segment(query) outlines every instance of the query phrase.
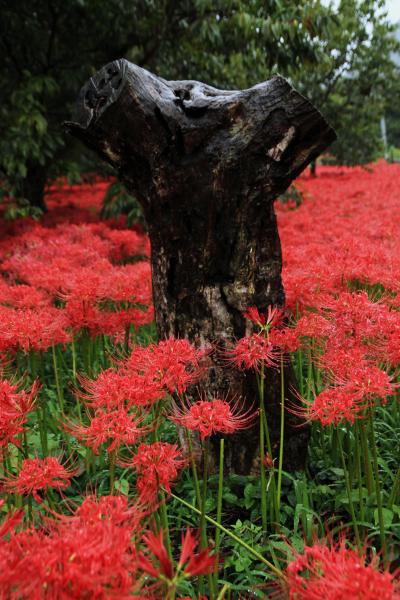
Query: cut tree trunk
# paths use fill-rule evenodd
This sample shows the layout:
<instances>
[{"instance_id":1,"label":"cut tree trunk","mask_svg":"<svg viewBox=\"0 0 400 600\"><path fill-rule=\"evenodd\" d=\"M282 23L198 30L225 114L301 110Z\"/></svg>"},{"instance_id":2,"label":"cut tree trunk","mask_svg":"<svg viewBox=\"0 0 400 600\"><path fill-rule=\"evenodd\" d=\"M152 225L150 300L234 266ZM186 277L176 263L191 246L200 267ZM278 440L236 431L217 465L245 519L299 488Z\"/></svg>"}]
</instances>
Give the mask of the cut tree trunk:
<instances>
[{"instance_id":1,"label":"cut tree trunk","mask_svg":"<svg viewBox=\"0 0 400 600\"><path fill-rule=\"evenodd\" d=\"M273 203L275 198L286 190L294 178L336 138L333 131L313 105L278 76L244 91L219 90L196 81L167 81L125 60L118 60L102 68L81 90L74 119L66 124L68 130L115 167L120 179L141 203L148 226L152 249L153 294L159 338L170 336L186 338L199 347L211 343L221 350L210 356L210 368L204 386L208 397L241 396L249 406L257 401L253 375L227 368L222 350L250 330L242 313L248 306L256 306L263 312L270 306L284 306L284 292L281 279L281 249ZM258 426L227 438L227 470L238 473L251 473L258 450ZM285 463L287 469L302 468L306 452L308 431L300 428L296 417L288 415L286 424ZM267 373L267 402L272 439L275 449L279 439L280 405L280 374L270 369ZM285 374L287 396L294 376L288 367Z\"/></svg>"},{"instance_id":2,"label":"cut tree trunk","mask_svg":"<svg viewBox=\"0 0 400 600\"><path fill-rule=\"evenodd\" d=\"M33 207L40 208L43 212L47 212L47 208L44 197L45 186L47 179L47 167L38 164L30 163L27 166L27 173L22 183L22 195L29 203Z\"/></svg>"}]
</instances>

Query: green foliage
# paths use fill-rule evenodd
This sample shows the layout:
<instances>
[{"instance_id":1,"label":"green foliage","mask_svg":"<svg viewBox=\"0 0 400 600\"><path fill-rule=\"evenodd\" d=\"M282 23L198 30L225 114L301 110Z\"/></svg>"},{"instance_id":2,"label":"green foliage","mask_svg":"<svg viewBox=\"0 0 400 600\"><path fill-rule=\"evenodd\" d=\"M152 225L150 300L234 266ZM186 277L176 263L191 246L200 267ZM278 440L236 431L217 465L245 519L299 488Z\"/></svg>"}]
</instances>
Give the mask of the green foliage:
<instances>
[{"instance_id":1,"label":"green foliage","mask_svg":"<svg viewBox=\"0 0 400 600\"><path fill-rule=\"evenodd\" d=\"M370 162L383 152L379 122L387 107L393 105L393 93L398 77L398 72L392 60L392 53L400 47L394 36L395 27L388 22L384 8L385 0L342 0L336 10L332 8L332 18L325 35L319 42L317 65L310 67L305 63L301 69L291 68L289 75L298 89L314 102L337 132L338 138L329 151L340 164L357 164Z\"/></svg>"},{"instance_id":2,"label":"green foliage","mask_svg":"<svg viewBox=\"0 0 400 600\"><path fill-rule=\"evenodd\" d=\"M122 214L127 216L127 226L129 227L135 223L140 223L144 228L145 226L142 210L136 199L127 192L122 182L116 181L108 188L104 201L101 213L102 218L107 219L117 217Z\"/></svg>"},{"instance_id":3,"label":"green foliage","mask_svg":"<svg viewBox=\"0 0 400 600\"><path fill-rule=\"evenodd\" d=\"M116 58L125 57L168 78L190 78L203 80L216 86L245 88L269 77L277 71L289 77L300 90L310 97L337 129L340 138L331 151L341 163L369 162L381 149L379 143L379 118L385 110L394 110L391 92L394 76L390 55L396 45L382 8L383 0L343 0L337 9L316 0L250 0L177 0L90 0L14 1L0 0L2 16L0 27L0 48L3 59L0 68L1 99L0 108L0 176L7 194L39 205L45 182L62 174L76 180L80 171L103 171L104 167L62 131L61 123L70 116L75 98L83 82L103 64ZM125 212L131 201L120 199L112 208L122 207Z\"/></svg>"}]
</instances>

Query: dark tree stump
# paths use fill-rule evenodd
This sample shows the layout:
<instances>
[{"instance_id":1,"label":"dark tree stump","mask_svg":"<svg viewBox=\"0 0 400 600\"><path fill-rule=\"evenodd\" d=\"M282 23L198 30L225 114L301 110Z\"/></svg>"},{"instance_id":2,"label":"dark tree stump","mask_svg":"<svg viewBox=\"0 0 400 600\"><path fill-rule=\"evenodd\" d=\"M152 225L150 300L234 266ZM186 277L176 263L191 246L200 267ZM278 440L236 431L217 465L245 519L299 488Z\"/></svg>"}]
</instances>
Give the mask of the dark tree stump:
<instances>
[{"instance_id":1,"label":"dark tree stump","mask_svg":"<svg viewBox=\"0 0 400 600\"><path fill-rule=\"evenodd\" d=\"M66 124L70 132L114 166L120 179L141 203L148 226L152 249L153 291L159 337L173 336L184 337L199 346L212 342L222 347L245 334L247 325L241 311L254 304L263 312L270 305L284 306L284 292L281 280L281 250L273 204L274 199L286 190L294 178L336 138L334 132L312 105L279 76L244 91L223 91L195 81L167 81L125 60L118 60L103 67L81 90L74 120ZM225 367L223 357L217 353L212 356L206 391L210 396L240 395L252 404L256 397L253 377ZM227 468L238 473L249 473L258 447L258 425L227 440ZM288 417L286 428L286 469L301 467L305 455L308 433L294 426L295 417ZM270 371L267 375L267 403L274 444L279 438L279 375ZM285 380L291 381L289 369Z\"/></svg>"}]
</instances>

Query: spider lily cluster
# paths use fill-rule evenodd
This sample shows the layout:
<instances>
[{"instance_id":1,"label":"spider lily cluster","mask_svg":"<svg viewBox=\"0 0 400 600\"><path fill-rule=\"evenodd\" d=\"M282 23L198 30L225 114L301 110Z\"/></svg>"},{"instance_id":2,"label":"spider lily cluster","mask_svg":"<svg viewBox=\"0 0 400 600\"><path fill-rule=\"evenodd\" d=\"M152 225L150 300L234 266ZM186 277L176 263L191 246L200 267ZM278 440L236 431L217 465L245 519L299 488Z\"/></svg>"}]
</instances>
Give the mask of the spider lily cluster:
<instances>
[{"instance_id":1,"label":"spider lily cluster","mask_svg":"<svg viewBox=\"0 0 400 600\"><path fill-rule=\"evenodd\" d=\"M302 177L297 185L304 198L300 208L288 204L276 207L283 246L286 307L248 308L244 314L250 333L223 351L227 368L245 371L257 381L258 395L250 406L238 397L209 397L202 388L209 352L222 352L217 348L196 348L185 339L152 340L152 308L148 238L139 230L127 230L123 221L100 221L97 214L106 183L50 191L50 210L40 223L29 220L1 224L0 331L1 374L0 383L0 599L196 598L217 600L240 597L343 600L354 598L392 600L399 597L397 572L390 564L398 559L400 508L399 433L389 455L383 455L385 427L399 431L400 298L400 238L396 229L400 211L395 181L400 168L382 163L370 170L323 167L319 179ZM229 516L224 468L225 440L240 430L259 427L258 504L252 515L261 537L254 543L238 534ZM329 483L344 499L336 515L320 502L320 521L327 520L329 532L303 507L308 497L296 498L296 518L290 520L290 501L300 482L319 477L318 464L336 475ZM285 415L294 413L312 432L306 474L289 474L284 471ZM267 413L266 377L275 368L281 377L280 443L271 443ZM247 556L257 574L258 584L232 584L235 572L229 564L231 547ZM284 366L290 362L298 378L297 400L289 403L285 397ZM303 527L301 548L290 540L297 517ZM211 465L212 448L219 450L213 474Z\"/></svg>"}]
</instances>

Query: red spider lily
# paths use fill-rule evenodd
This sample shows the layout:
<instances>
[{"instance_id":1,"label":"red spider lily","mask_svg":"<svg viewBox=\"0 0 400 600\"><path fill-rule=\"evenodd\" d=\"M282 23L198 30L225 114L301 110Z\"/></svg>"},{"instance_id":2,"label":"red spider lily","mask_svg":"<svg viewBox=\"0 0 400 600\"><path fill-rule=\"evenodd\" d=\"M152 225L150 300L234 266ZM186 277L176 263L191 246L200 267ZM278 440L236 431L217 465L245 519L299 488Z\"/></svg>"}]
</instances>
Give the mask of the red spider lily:
<instances>
[{"instance_id":1,"label":"red spider lily","mask_svg":"<svg viewBox=\"0 0 400 600\"><path fill-rule=\"evenodd\" d=\"M266 318L265 315L261 315L259 312L258 308L254 306L247 308L247 310L242 315L253 323L259 326L264 326L266 322Z\"/></svg>"},{"instance_id":2,"label":"red spider lily","mask_svg":"<svg viewBox=\"0 0 400 600\"><path fill-rule=\"evenodd\" d=\"M179 450L176 444L170 444L166 442L156 442L152 444L147 444L141 443L138 448L136 454L131 461L120 464L127 467L134 466L138 474L136 485L139 493L139 498L145 502L153 504L157 499L157 495L160 487L164 488L168 493L171 493L171 482L176 479L180 470L185 466L187 461L184 458L181 450Z\"/></svg>"},{"instance_id":3,"label":"red spider lily","mask_svg":"<svg viewBox=\"0 0 400 600\"><path fill-rule=\"evenodd\" d=\"M263 462L264 466L268 469L273 469L274 467L274 460L269 453L266 453L264 457Z\"/></svg>"},{"instance_id":4,"label":"red spider lily","mask_svg":"<svg viewBox=\"0 0 400 600\"><path fill-rule=\"evenodd\" d=\"M146 545L148 550L157 559L158 564L147 555L142 552L138 553L137 560L138 568L149 574L157 579L165 579L167 583L177 585L174 581L179 575L183 578L188 576L191 577L210 573L214 570L216 563L216 557L210 555L209 549L203 549L197 555L194 552L198 542L197 540L188 529L182 536L181 554L175 571L174 564L170 558L164 544L163 533L161 529L157 535L151 532L143 536L142 540Z\"/></svg>"},{"instance_id":5,"label":"red spider lily","mask_svg":"<svg viewBox=\"0 0 400 600\"><path fill-rule=\"evenodd\" d=\"M90 422L87 426L74 422L70 421L63 424L65 430L75 437L86 446L92 447L95 454L99 454L99 446L110 442L107 449L109 453L118 449L122 444L131 445L136 444L139 438L146 434L151 430L151 426L143 426L143 421L147 418L147 414L132 414L123 406L119 406L111 410L101 409L96 409L94 416L90 416Z\"/></svg>"},{"instance_id":6,"label":"red spider lily","mask_svg":"<svg viewBox=\"0 0 400 600\"><path fill-rule=\"evenodd\" d=\"M15 529L16 527L20 525L23 519L24 513L23 509L20 509L8 514L5 519L0 525L0 539L5 536L11 531ZM1 508L1 503L0 506Z\"/></svg>"},{"instance_id":7,"label":"red spider lily","mask_svg":"<svg viewBox=\"0 0 400 600\"><path fill-rule=\"evenodd\" d=\"M321 543L316 543L312 546L305 546L302 553L295 553L295 558L288 566L286 570L286 582L290 599L297 600L349 600L375 600L379 598L383 600L393 600L399 597L399 588L394 575L387 570L381 572L378 568L379 557L368 555L365 550L363 556L346 547L346 543L343 539L337 546L333 544L329 547Z\"/></svg>"},{"instance_id":8,"label":"red spider lily","mask_svg":"<svg viewBox=\"0 0 400 600\"><path fill-rule=\"evenodd\" d=\"M331 387L324 390L310 402L302 399L303 407L296 406L288 409L294 413L308 421L319 421L324 427L331 424L336 425L344 421L354 423L357 418L360 418L367 405L354 390L353 385L347 385Z\"/></svg>"},{"instance_id":9,"label":"red spider lily","mask_svg":"<svg viewBox=\"0 0 400 600\"><path fill-rule=\"evenodd\" d=\"M129 408L133 406L148 406L160 400L165 396L165 392L158 382L149 381L143 375L125 370L116 371L112 369L107 369L99 374L96 380L92 380L86 377L81 377L80 382L85 390L85 393L78 393L79 397L83 398L88 405L94 408L104 408L111 409L125 404Z\"/></svg>"},{"instance_id":10,"label":"red spider lily","mask_svg":"<svg viewBox=\"0 0 400 600\"><path fill-rule=\"evenodd\" d=\"M114 526L129 525L130 531L135 533L141 530L142 522L149 512L141 503L129 504L127 497L121 495L103 496L98 498L93 494L84 498L83 502L80 506L76 506L74 510L71 509L71 514L54 514L55 520L52 526L56 523L57 529L69 528L72 524L82 526L92 526L99 522L109 522Z\"/></svg>"},{"instance_id":11,"label":"red spider lily","mask_svg":"<svg viewBox=\"0 0 400 600\"><path fill-rule=\"evenodd\" d=\"M40 308L44 306L50 306L50 298L41 290L34 288L33 286L21 284L15 285L11 285L0 276L0 304L14 308L31 309Z\"/></svg>"},{"instance_id":12,"label":"red spider lily","mask_svg":"<svg viewBox=\"0 0 400 600\"><path fill-rule=\"evenodd\" d=\"M295 328L289 327L282 327L284 328L277 329L275 328L270 331L269 336L269 340L274 348L279 349L283 353L294 352L301 347L301 342L299 338L298 333Z\"/></svg>"},{"instance_id":13,"label":"red spider lily","mask_svg":"<svg viewBox=\"0 0 400 600\"><path fill-rule=\"evenodd\" d=\"M19 384L12 384L9 380L4 379L0 381L0 447L6 448L9 443L13 443L17 446L22 445L19 436L24 430L24 425L26 422L27 414L33 410L34 398L37 393L39 386L36 381L29 392L22 390L18 391Z\"/></svg>"},{"instance_id":14,"label":"red spider lily","mask_svg":"<svg viewBox=\"0 0 400 600\"><path fill-rule=\"evenodd\" d=\"M139 588L141 584L137 582L135 553L132 538L136 533L132 526L126 500L113 498L111 502L107 499L98 501L90 500L90 507L83 507L70 517L64 515L59 519L47 519L46 530L30 529L18 532L12 531L8 540L4 539L0 540L0 588L4 598L50 598L78 600L84 598L95 598L101 600L111 597L128 600ZM97 515L95 508L97 503Z\"/></svg>"},{"instance_id":15,"label":"red spider lily","mask_svg":"<svg viewBox=\"0 0 400 600\"><path fill-rule=\"evenodd\" d=\"M278 355L269 339L259 334L253 334L253 335L241 338L227 354L228 360L240 369L248 370L252 369L259 371L262 366L273 367L277 366Z\"/></svg>"},{"instance_id":16,"label":"red spider lily","mask_svg":"<svg viewBox=\"0 0 400 600\"><path fill-rule=\"evenodd\" d=\"M170 338L164 341L144 347L136 346L125 364L126 369L135 371L141 373L151 382L158 383L166 392L182 394L186 390L187 386L196 382L204 371L201 364L202 359L206 356L207 350L198 350L186 340Z\"/></svg>"},{"instance_id":17,"label":"red spider lily","mask_svg":"<svg viewBox=\"0 0 400 600\"><path fill-rule=\"evenodd\" d=\"M26 495L32 494L35 499L38 503L42 503L42 499L38 494L39 491L45 491L48 489L56 489L59 491L67 488L70 484L70 478L74 476L76 472L63 466L56 457L47 457L43 459L38 458L32 459L24 459L21 469L17 476L10 476L5 479L5 488L17 494Z\"/></svg>"},{"instance_id":18,"label":"red spider lily","mask_svg":"<svg viewBox=\"0 0 400 600\"><path fill-rule=\"evenodd\" d=\"M332 335L334 328L333 324L323 316L314 312L313 313L307 312L301 316L299 320L296 323L294 328L298 337L307 337L319 340Z\"/></svg>"},{"instance_id":19,"label":"red spider lily","mask_svg":"<svg viewBox=\"0 0 400 600\"><path fill-rule=\"evenodd\" d=\"M180 425L194 431L198 431L202 440L211 435L216 433L225 434L231 434L238 430L250 427L256 416L257 412L250 407L247 411L243 412L243 403L238 399L232 405L225 400L219 399L208 400L202 399L196 402L183 404L180 408L176 403L170 419Z\"/></svg>"},{"instance_id":20,"label":"red spider lily","mask_svg":"<svg viewBox=\"0 0 400 600\"><path fill-rule=\"evenodd\" d=\"M244 313L244 317L248 319L255 324L268 331L272 328L275 327L281 323L284 315L284 310L277 307L268 306L267 312L266 316L261 314L256 306L248 307Z\"/></svg>"}]
</instances>

